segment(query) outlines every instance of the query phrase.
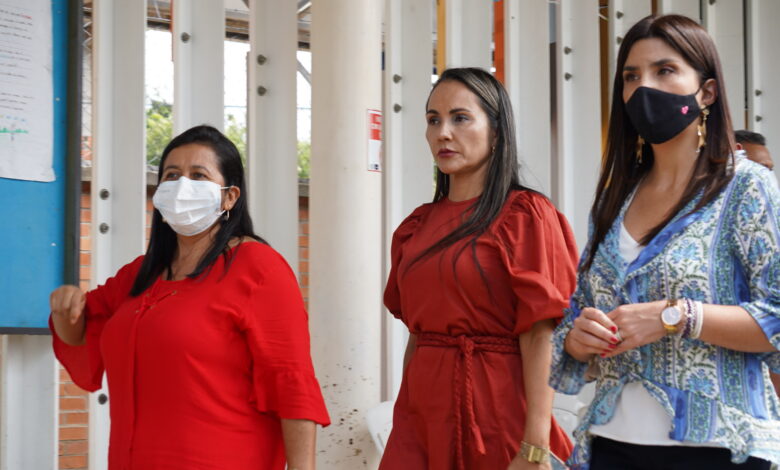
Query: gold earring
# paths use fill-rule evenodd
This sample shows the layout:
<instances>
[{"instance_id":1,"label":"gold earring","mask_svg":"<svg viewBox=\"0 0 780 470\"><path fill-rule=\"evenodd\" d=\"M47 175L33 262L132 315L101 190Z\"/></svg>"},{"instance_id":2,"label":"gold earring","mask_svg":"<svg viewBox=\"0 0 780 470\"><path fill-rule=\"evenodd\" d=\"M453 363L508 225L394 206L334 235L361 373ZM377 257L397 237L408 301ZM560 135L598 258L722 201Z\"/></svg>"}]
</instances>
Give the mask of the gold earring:
<instances>
[{"instance_id":1,"label":"gold earring","mask_svg":"<svg viewBox=\"0 0 780 470\"><path fill-rule=\"evenodd\" d=\"M638 136L636 148L636 161L637 165L641 165L643 160L642 159L642 150L645 143L644 139L640 136Z\"/></svg>"},{"instance_id":2,"label":"gold earring","mask_svg":"<svg viewBox=\"0 0 780 470\"><path fill-rule=\"evenodd\" d=\"M706 123L708 116L710 112L708 108L702 108L701 115L702 119L700 123L697 128L698 140L698 152L705 146L707 133L706 127Z\"/></svg>"}]
</instances>

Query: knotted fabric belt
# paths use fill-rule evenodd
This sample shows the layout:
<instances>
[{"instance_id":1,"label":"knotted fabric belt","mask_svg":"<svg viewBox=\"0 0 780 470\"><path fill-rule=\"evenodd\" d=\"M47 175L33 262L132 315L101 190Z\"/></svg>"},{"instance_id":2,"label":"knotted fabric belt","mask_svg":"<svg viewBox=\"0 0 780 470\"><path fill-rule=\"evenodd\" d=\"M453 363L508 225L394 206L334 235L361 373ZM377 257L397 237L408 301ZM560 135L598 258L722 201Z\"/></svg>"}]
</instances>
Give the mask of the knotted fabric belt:
<instances>
[{"instance_id":1,"label":"knotted fabric belt","mask_svg":"<svg viewBox=\"0 0 780 470\"><path fill-rule=\"evenodd\" d=\"M454 396L456 427L456 463L459 470L465 470L463 453L464 449L464 425L462 413L463 400L465 400L465 406L467 413L468 425L473 435L477 451L484 456L486 451L481 431L476 421L474 409L473 388L473 357L474 351L480 351L509 354L520 354L518 340L514 338L490 336L469 336L465 335L453 336L435 333L417 333L417 347L425 346L430 347L455 347L460 349L460 354L455 363L454 374Z\"/></svg>"}]
</instances>

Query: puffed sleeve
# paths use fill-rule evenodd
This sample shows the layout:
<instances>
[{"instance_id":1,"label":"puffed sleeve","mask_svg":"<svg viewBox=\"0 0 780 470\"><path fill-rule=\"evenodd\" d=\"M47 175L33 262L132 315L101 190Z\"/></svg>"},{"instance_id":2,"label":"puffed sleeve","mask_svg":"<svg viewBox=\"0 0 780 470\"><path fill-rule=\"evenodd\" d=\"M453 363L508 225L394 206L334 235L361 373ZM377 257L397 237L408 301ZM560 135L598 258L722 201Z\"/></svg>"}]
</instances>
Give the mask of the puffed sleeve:
<instances>
[{"instance_id":1,"label":"puffed sleeve","mask_svg":"<svg viewBox=\"0 0 780 470\"><path fill-rule=\"evenodd\" d=\"M732 226L739 229L733 231L742 276L735 275L739 297L750 299L740 304L754 319L762 329L769 341L776 349L780 350L780 196L776 178L770 171L748 162L743 162L749 168L741 175L734 192L739 195L738 201L733 213L736 220ZM780 352L776 351L762 356L774 372L780 373ZM746 279L747 285L743 284L739 279Z\"/></svg>"},{"instance_id":2,"label":"puffed sleeve","mask_svg":"<svg viewBox=\"0 0 780 470\"><path fill-rule=\"evenodd\" d=\"M398 279L399 271L399 265L403 257L404 250L404 246L413 235L419 224L430 208L430 204L424 204L413 211L398 227L393 234L391 245L391 268L384 293L384 304L393 316L402 320L401 297Z\"/></svg>"},{"instance_id":3,"label":"puffed sleeve","mask_svg":"<svg viewBox=\"0 0 780 470\"><path fill-rule=\"evenodd\" d=\"M324 426L330 425L330 421L319 384L316 378L310 354L310 339L308 327L308 317L295 276L281 255L265 245L256 262L260 267L256 286L252 290L246 307L238 316L239 326L244 332L252 358L252 369L254 389L253 403L260 412L269 413L284 419L301 419L313 421Z\"/></svg>"},{"instance_id":4,"label":"puffed sleeve","mask_svg":"<svg viewBox=\"0 0 780 470\"><path fill-rule=\"evenodd\" d=\"M499 253L508 272L517 303L514 333L519 334L529 330L533 324L541 320L561 318L574 288L576 277L577 252L574 237L567 221L544 196L528 191L519 191L509 195L512 199L496 227Z\"/></svg>"},{"instance_id":5,"label":"puffed sleeve","mask_svg":"<svg viewBox=\"0 0 780 470\"><path fill-rule=\"evenodd\" d=\"M128 296L143 259L142 255L119 270L116 275L106 280L104 284L87 293L84 313L86 321L85 344L78 346L71 346L63 342L57 335L50 317L49 324L52 333L54 354L69 373L74 383L84 390L91 391L99 390L102 386L104 367L102 356L100 352L100 340L105 324L121 304Z\"/></svg>"}]
</instances>

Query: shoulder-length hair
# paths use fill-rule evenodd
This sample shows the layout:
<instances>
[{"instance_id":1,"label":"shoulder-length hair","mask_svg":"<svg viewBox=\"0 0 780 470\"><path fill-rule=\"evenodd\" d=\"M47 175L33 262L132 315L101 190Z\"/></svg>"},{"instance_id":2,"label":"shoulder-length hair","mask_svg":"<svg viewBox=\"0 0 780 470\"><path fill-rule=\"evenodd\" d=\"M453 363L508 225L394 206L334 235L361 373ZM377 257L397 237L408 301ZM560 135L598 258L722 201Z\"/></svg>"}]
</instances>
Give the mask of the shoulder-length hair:
<instances>
[{"instance_id":1,"label":"shoulder-length hair","mask_svg":"<svg viewBox=\"0 0 780 470\"><path fill-rule=\"evenodd\" d=\"M186 276L194 279L209 270L221 253L225 259L225 270L229 268L229 242L235 237L248 237L264 243L266 242L255 234L247 205L247 194L243 166L239 152L235 145L218 130L210 126L202 125L191 128L173 139L164 149L158 169L158 185L161 181L166 160L171 151L181 146L192 144L204 145L212 149L217 157L219 170L225 181L225 186L236 186L241 194L232 208L228 219L220 218L220 227L215 235L211 246L193 271ZM148 288L166 271L170 277L172 262L177 249L177 236L168 224L164 222L161 213L155 208L153 212L149 245L141 266L130 292L130 296L138 296Z\"/></svg>"},{"instance_id":2,"label":"shoulder-length hair","mask_svg":"<svg viewBox=\"0 0 780 470\"><path fill-rule=\"evenodd\" d=\"M470 245L473 252L478 237L483 234L499 214L511 190L528 190L519 182L518 169L518 157L513 114L510 99L503 85L491 74L481 68L452 68L444 71L432 88L431 93L441 84L447 82L459 82L477 96L481 108L486 114L495 139L495 146L488 160L483 192L471 207L473 209L467 219L453 231L429 247L414 259L410 265L426 257L443 250L461 240L469 237L469 243L464 245L458 255ZM433 202L446 198L450 188L450 177L436 168L436 185ZM430 93L425 109L430 99Z\"/></svg>"},{"instance_id":3,"label":"shoulder-length hair","mask_svg":"<svg viewBox=\"0 0 780 470\"><path fill-rule=\"evenodd\" d=\"M585 260L581 268L582 272L589 270L599 246L604 240L626 199L642 178L653 167L654 157L651 145L643 146L642 164L636 164L636 149L638 134L627 116L623 99L623 69L630 51L636 42L644 39L655 38L662 40L681 55L690 66L695 69L702 84L709 79L715 79L717 91L716 99L709 107L710 112L706 125L706 141L697 158L692 176L679 202L669 214L643 237L641 244L647 244L670 222L672 218L701 192L702 197L692 211L698 210L714 199L728 183L733 175L730 157L735 146L723 74L720 61L713 39L699 24L687 17L678 15L651 16L642 19L629 30L622 42L618 55L615 73L608 133L603 165L591 213L593 229Z\"/></svg>"}]
</instances>

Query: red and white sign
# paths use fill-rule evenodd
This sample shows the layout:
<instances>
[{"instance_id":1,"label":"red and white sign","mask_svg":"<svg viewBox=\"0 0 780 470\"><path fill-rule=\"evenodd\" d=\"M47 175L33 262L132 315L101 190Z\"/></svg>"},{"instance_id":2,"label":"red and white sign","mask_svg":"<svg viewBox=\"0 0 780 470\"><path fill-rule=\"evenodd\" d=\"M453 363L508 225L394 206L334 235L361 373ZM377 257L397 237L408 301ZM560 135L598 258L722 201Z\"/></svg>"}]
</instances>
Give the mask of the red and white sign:
<instances>
[{"instance_id":1,"label":"red and white sign","mask_svg":"<svg viewBox=\"0 0 780 470\"><path fill-rule=\"evenodd\" d=\"M382 113L380 110L368 109L367 114L368 139L367 148L367 170L375 172L381 172L382 162Z\"/></svg>"}]
</instances>

